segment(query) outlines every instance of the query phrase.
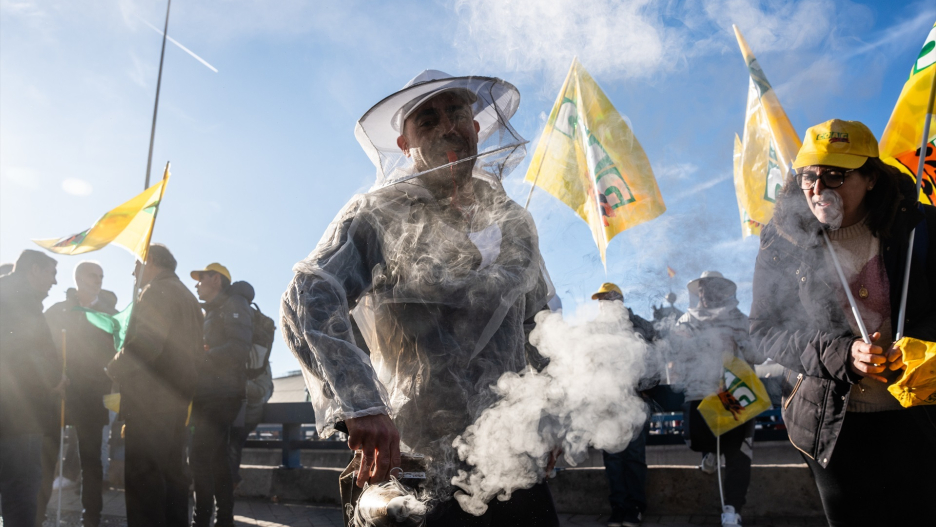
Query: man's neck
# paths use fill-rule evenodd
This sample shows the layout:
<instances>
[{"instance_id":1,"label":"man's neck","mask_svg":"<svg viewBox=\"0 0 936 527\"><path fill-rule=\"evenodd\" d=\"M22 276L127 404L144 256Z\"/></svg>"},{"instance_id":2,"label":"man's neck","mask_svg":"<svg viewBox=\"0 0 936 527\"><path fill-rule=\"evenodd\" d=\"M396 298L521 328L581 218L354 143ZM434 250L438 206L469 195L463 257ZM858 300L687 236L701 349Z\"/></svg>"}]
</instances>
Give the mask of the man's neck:
<instances>
[{"instance_id":1,"label":"man's neck","mask_svg":"<svg viewBox=\"0 0 936 527\"><path fill-rule=\"evenodd\" d=\"M80 306L87 308L93 305L96 301L98 297L97 293L92 294L92 293L77 288L77 299Z\"/></svg>"}]
</instances>

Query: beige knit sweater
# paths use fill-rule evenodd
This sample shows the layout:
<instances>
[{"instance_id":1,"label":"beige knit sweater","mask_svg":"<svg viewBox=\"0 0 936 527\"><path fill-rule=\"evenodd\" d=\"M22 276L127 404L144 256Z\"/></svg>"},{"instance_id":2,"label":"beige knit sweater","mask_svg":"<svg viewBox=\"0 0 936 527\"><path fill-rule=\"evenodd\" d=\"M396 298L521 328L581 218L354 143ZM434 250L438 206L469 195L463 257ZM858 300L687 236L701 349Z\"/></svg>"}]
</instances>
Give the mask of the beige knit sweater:
<instances>
[{"instance_id":1,"label":"beige knit sweater","mask_svg":"<svg viewBox=\"0 0 936 527\"><path fill-rule=\"evenodd\" d=\"M873 234L862 220L857 224L830 232L829 236L850 286L868 333L881 332L881 337L875 344L886 349L892 342L890 287L883 261L880 240ZM888 370L882 375L889 379L888 385L867 377L851 388L847 411L862 412L874 412L901 409L900 403L886 390L887 386L899 377L899 373ZM860 335L859 327L853 315L845 293L841 290L840 301L854 334Z\"/></svg>"}]
</instances>

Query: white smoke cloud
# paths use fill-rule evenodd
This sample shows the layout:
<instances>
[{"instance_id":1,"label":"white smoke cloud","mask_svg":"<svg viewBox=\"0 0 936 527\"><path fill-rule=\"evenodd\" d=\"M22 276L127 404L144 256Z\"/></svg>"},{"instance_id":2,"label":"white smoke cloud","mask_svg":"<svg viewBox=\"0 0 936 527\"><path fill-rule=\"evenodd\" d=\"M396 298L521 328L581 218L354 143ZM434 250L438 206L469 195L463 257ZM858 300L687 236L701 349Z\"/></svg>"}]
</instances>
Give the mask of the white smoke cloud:
<instances>
[{"instance_id":1,"label":"white smoke cloud","mask_svg":"<svg viewBox=\"0 0 936 527\"><path fill-rule=\"evenodd\" d=\"M585 457L589 446L610 451L622 451L646 420L647 408L635 389L647 369L649 345L634 333L625 307L617 302L606 302L595 320L572 326L558 313L543 312L537 316L537 326L530 336L531 341L551 362L541 373L505 374L497 381L496 390L502 399L482 414L454 443L460 458L474 467L470 472L460 471L452 482L463 490L455 496L463 509L475 515L483 514L491 498L507 499L514 490L530 487L543 478L549 452L556 446L562 447L566 461L573 466Z\"/></svg>"},{"instance_id":2,"label":"white smoke cloud","mask_svg":"<svg viewBox=\"0 0 936 527\"><path fill-rule=\"evenodd\" d=\"M536 0L506 1L493 0L467 1L456 1L456 11L461 17L462 37L456 41L470 43L465 49L481 63L494 63L512 70L531 72L547 71L564 74L576 54L589 72L602 77L645 76L665 66L671 56L684 46L682 31L665 27L660 20L663 4L644 0L625 2L602 0L561 0L542 2Z\"/></svg>"}]
</instances>

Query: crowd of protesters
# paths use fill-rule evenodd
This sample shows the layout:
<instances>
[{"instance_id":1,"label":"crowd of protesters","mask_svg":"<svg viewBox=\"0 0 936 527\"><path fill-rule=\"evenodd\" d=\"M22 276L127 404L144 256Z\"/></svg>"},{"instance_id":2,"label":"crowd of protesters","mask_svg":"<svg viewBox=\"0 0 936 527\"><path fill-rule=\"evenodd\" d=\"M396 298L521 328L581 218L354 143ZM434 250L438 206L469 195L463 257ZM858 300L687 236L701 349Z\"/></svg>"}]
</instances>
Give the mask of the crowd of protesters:
<instances>
[{"instance_id":1,"label":"crowd of protesters","mask_svg":"<svg viewBox=\"0 0 936 527\"><path fill-rule=\"evenodd\" d=\"M345 432L356 455L341 479L353 482L342 495L351 514L364 486L404 474L400 442L431 456L447 454L453 439L498 399L491 387L504 373L522 373L533 355L524 342L537 313L554 304L555 292L543 265L532 217L508 198L496 179L514 159L496 158L476 168L479 141L497 136L515 150L510 123L519 95L511 84L490 77L454 77L429 69L372 108L358 123L362 145L377 165L382 189L355 197L340 213L317 248L299 264L281 304L286 341L303 368L320 433ZM764 227L754 275L754 295L750 320L738 308L735 283L711 270L689 284L690 308L673 323L656 327L629 311L633 331L650 344L667 333L713 355L711 377L686 389L684 433L691 448L702 453L702 470L720 467L719 450L727 458L721 525L739 527L750 479L753 420L716 439L699 414L699 401L721 389L723 355L754 365L769 358L784 366L783 415L790 439L811 469L830 525L924 525L936 518L936 417L933 406L902 407L886 391L905 366L894 333L936 342L936 209L916 204L916 191L907 177L879 160L876 140L862 123L833 120L809 129L769 225ZM88 326L81 310L114 313L117 300L101 288L104 270L89 262L76 269L76 288L43 315L42 302L56 281L56 260L38 251L24 250L10 274L0 278L0 391L0 489L5 526L28 527L41 523L57 456L61 406L78 433L85 526L100 523L101 431L108 421L98 402L111 389L120 393L120 417L125 427L127 517L131 527L188 524L189 463L195 492L194 527L233 526L234 458L257 413L250 395L265 391L252 372L270 370L252 357L258 336L252 289L217 262L191 272L202 305L176 275L176 260L166 247L154 244L135 274L141 287L123 345L116 355L109 339ZM549 487L542 480L489 504L480 520L457 507L451 482L457 462L428 473L438 498L427 513L428 525L559 525ZM646 424L624 451L604 453L613 511L608 527L635 527L646 507ZM621 288L606 282L592 298L601 302L623 302ZM912 258L904 328L898 320L907 258ZM75 362L63 368L61 348L74 350ZM642 392L661 379L650 379L635 388ZM195 427L186 459L189 422Z\"/></svg>"},{"instance_id":2,"label":"crowd of protesters","mask_svg":"<svg viewBox=\"0 0 936 527\"><path fill-rule=\"evenodd\" d=\"M176 259L164 245L152 244L145 265L139 263L134 273L140 290L119 352L115 347L114 330L94 323L88 314L117 315L117 296L103 288L104 271L98 263L86 261L75 266L75 287L67 290L65 299L43 312L42 303L57 280L57 261L41 251L25 250L0 279L0 326L2 330L0 418L0 496L5 527L41 527L49 516L48 505L56 478L65 426L71 426L70 444L77 442L83 526L94 527L101 525L108 435L124 440L124 481L128 524L135 526L188 526L190 489L194 487L196 502L194 526L208 527L214 514L216 526L232 527L234 480L244 442L260 420L258 409L271 397L273 387L268 350L257 346L252 327L259 316L250 305L255 292L246 281L231 283L231 273L217 262L190 273L202 304L176 274ZM103 400L119 393L119 412L109 412Z\"/></svg>"}]
</instances>

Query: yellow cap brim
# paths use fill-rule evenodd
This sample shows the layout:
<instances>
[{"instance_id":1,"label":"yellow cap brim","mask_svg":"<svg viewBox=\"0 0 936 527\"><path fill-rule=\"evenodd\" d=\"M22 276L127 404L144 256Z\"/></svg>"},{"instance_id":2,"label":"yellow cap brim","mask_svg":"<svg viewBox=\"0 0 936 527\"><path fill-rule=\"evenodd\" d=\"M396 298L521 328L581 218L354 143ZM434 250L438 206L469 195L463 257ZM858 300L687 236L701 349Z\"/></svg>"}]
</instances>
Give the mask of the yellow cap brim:
<instances>
[{"instance_id":1,"label":"yellow cap brim","mask_svg":"<svg viewBox=\"0 0 936 527\"><path fill-rule=\"evenodd\" d=\"M205 271L204 270L201 270L197 271L191 271L190 276L194 279L198 281L200 281L200 274Z\"/></svg>"},{"instance_id":2,"label":"yellow cap brim","mask_svg":"<svg viewBox=\"0 0 936 527\"><path fill-rule=\"evenodd\" d=\"M810 152L798 154L793 164L793 169L796 170L808 166L830 166L844 168L852 170L859 168L867 161L868 157L859 155L839 153L829 153Z\"/></svg>"}]
</instances>

